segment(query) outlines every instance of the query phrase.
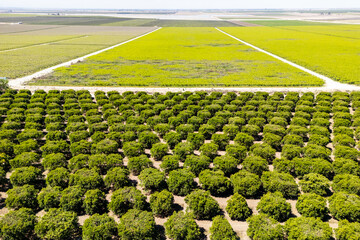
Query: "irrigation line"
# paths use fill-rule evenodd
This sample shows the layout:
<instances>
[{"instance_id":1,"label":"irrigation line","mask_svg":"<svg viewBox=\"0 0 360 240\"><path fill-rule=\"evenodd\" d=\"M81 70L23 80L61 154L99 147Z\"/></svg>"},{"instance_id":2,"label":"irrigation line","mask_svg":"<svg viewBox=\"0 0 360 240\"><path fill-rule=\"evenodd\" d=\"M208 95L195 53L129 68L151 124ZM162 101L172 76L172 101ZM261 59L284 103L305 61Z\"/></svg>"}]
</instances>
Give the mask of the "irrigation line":
<instances>
[{"instance_id":1,"label":"irrigation line","mask_svg":"<svg viewBox=\"0 0 360 240\"><path fill-rule=\"evenodd\" d=\"M119 46L123 45L136 40L152 33L162 28L160 26L159 28L128 40L120 43L92 53L86 55L69 61L64 63L59 64L49 68L42 70L30 75L12 80L9 81L9 86L13 88L19 88L24 85L24 83L36 78L42 77L53 72L57 68L70 66L79 62L81 62L90 57L101 53L115 48Z\"/></svg>"},{"instance_id":2,"label":"irrigation line","mask_svg":"<svg viewBox=\"0 0 360 240\"><path fill-rule=\"evenodd\" d=\"M258 51L266 54L272 57L292 66L298 69L308 73L325 81L324 90L327 89L349 90L351 90L355 88L358 91L359 87L352 85L348 84L344 84L333 80L330 78L299 65L295 63L285 59L279 56L262 49L240 39L218 28L215 28L215 29L228 36L252 48Z\"/></svg>"}]
</instances>

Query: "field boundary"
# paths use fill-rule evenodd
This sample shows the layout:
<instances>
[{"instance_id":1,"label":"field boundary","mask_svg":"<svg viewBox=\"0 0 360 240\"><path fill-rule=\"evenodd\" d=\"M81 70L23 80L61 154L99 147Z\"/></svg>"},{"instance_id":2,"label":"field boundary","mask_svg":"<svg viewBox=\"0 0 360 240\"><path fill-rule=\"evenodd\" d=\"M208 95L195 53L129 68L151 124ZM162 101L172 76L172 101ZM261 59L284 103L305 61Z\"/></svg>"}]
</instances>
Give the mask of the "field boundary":
<instances>
[{"instance_id":1,"label":"field boundary","mask_svg":"<svg viewBox=\"0 0 360 240\"><path fill-rule=\"evenodd\" d=\"M47 42L34 44L20 47L7 49L1 50L0 49L0 53L8 52L13 51L25 49L33 47L43 46L48 45L55 43L58 43L71 40L79 39L89 37L89 35L84 35L82 36L72 37L70 38L54 41Z\"/></svg>"},{"instance_id":2,"label":"field boundary","mask_svg":"<svg viewBox=\"0 0 360 240\"><path fill-rule=\"evenodd\" d=\"M214 92L218 91L225 92L266 92L270 93L279 92L312 92L316 94L325 91L330 92L343 91L350 92L355 90L360 91L360 87L356 86L351 86L351 89L338 89L334 88L314 87L193 87L195 88L187 87L157 87L115 87L107 86L109 87L71 86L48 86L19 85L10 87L17 89L27 89L31 91L42 90L47 92L51 90L73 90L77 91L82 90L87 90L93 94L97 91L102 91L106 92L113 91L118 91L119 93L123 93L129 91L137 92L158 93L165 94L168 92L183 92L187 91L194 92L199 91Z\"/></svg>"},{"instance_id":3,"label":"field boundary","mask_svg":"<svg viewBox=\"0 0 360 240\"><path fill-rule=\"evenodd\" d=\"M62 67L66 67L83 61L87 58L115 48L125 44L136 40L140 38L150 34L162 28L160 27L157 28L151 31L138 36L125 41L109 47L97 51L86 55L54 66L44 69L33 74L15 79L9 81L9 86L12 88L18 88L22 86L27 82L33 80L33 79L41 77L51 73L56 69Z\"/></svg>"},{"instance_id":4,"label":"field boundary","mask_svg":"<svg viewBox=\"0 0 360 240\"><path fill-rule=\"evenodd\" d=\"M359 90L360 88L356 86L348 84L345 84L335 81L328 77L313 71L288 60L277 55L267 51L247 42L240 39L218 28L214 28L224 34L248 46L258 51L266 54L272 57L292 66L296 68L312 75L321 79L325 82L324 86L322 87L325 91L327 89L348 90Z\"/></svg>"}]
</instances>

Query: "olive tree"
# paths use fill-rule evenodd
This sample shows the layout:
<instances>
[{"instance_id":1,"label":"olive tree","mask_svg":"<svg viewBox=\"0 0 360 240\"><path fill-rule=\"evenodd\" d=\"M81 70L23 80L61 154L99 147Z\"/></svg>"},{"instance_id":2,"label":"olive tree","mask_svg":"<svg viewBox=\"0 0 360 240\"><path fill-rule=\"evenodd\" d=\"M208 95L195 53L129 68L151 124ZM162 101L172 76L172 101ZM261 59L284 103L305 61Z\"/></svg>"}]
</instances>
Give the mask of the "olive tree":
<instances>
[{"instance_id":1,"label":"olive tree","mask_svg":"<svg viewBox=\"0 0 360 240\"><path fill-rule=\"evenodd\" d=\"M165 227L165 232L167 236L171 239L178 240L186 239L191 240L195 240L200 239L202 235L199 227L193 218L191 214L180 211L181 212L176 212L166 221L164 225Z\"/></svg>"},{"instance_id":2,"label":"olive tree","mask_svg":"<svg viewBox=\"0 0 360 240\"><path fill-rule=\"evenodd\" d=\"M21 186L18 186L11 189L6 192L7 193L7 197L5 201L6 207L9 208L15 209L26 208L36 209L38 206L37 198L38 190L32 185L25 185Z\"/></svg>"},{"instance_id":3,"label":"olive tree","mask_svg":"<svg viewBox=\"0 0 360 240\"><path fill-rule=\"evenodd\" d=\"M28 167L16 168L14 172L12 173L10 177L10 181L13 186L22 186L26 184L35 185L40 182L40 181L42 178L42 174L41 170L32 166Z\"/></svg>"},{"instance_id":4,"label":"olive tree","mask_svg":"<svg viewBox=\"0 0 360 240\"><path fill-rule=\"evenodd\" d=\"M6 214L0 220L0 237L5 240L5 239L9 240L22 239L31 239L34 234L34 229L36 222L36 217L34 213L33 213L31 209L23 208L19 208L21 209L15 211L11 211Z\"/></svg>"},{"instance_id":5,"label":"olive tree","mask_svg":"<svg viewBox=\"0 0 360 240\"><path fill-rule=\"evenodd\" d=\"M275 220L283 222L289 218L291 214L291 206L282 195L279 191L274 193L269 192L260 199L260 201L257 206L257 210L261 213L264 213L274 218Z\"/></svg>"},{"instance_id":6,"label":"olive tree","mask_svg":"<svg viewBox=\"0 0 360 240\"><path fill-rule=\"evenodd\" d=\"M325 240L332 239L332 230L328 223L323 222L318 218L300 216L302 217L293 218L289 219L285 224L284 229L288 240L304 239Z\"/></svg>"},{"instance_id":7,"label":"olive tree","mask_svg":"<svg viewBox=\"0 0 360 240\"><path fill-rule=\"evenodd\" d=\"M264 173L261 178L261 180L263 184L264 190L268 192L274 192L278 191L282 193L285 198L295 198L298 196L299 192L298 186L295 181L293 177L289 174L285 173L271 172L264 172Z\"/></svg>"},{"instance_id":8,"label":"olive tree","mask_svg":"<svg viewBox=\"0 0 360 240\"><path fill-rule=\"evenodd\" d=\"M47 211L52 208L58 208L60 204L61 192L62 188L55 186L56 187L52 187L48 186L48 187L42 189L38 195L37 198L39 205L39 207Z\"/></svg>"},{"instance_id":9,"label":"olive tree","mask_svg":"<svg viewBox=\"0 0 360 240\"><path fill-rule=\"evenodd\" d=\"M244 197L237 193L235 193L227 202L226 210L232 220L244 221L245 220L252 215L252 211L249 207Z\"/></svg>"},{"instance_id":10,"label":"olive tree","mask_svg":"<svg viewBox=\"0 0 360 240\"><path fill-rule=\"evenodd\" d=\"M306 193L302 195L301 194L296 204L296 207L298 211L302 216L320 218L324 220L328 215L329 211L326 205L327 203L325 198L314 193Z\"/></svg>"},{"instance_id":11,"label":"olive tree","mask_svg":"<svg viewBox=\"0 0 360 240\"><path fill-rule=\"evenodd\" d=\"M254 198L261 194L262 188L262 183L258 175L249 172L244 170L242 170L238 172L232 175L231 175L230 179L232 183L234 188L234 192L248 198Z\"/></svg>"},{"instance_id":12,"label":"olive tree","mask_svg":"<svg viewBox=\"0 0 360 240\"><path fill-rule=\"evenodd\" d=\"M159 161L160 160L165 156L168 154L169 148L167 144L159 143L155 143L150 150L151 154L151 155L154 159Z\"/></svg>"},{"instance_id":13,"label":"olive tree","mask_svg":"<svg viewBox=\"0 0 360 240\"><path fill-rule=\"evenodd\" d=\"M163 189L166 183L165 180L165 174L159 170L154 168L147 168L143 170L142 170L139 176L140 184L145 190L149 190L151 191L158 190Z\"/></svg>"},{"instance_id":14,"label":"olive tree","mask_svg":"<svg viewBox=\"0 0 360 240\"><path fill-rule=\"evenodd\" d=\"M190 210L194 215L197 219L211 219L215 216L220 214L221 210L216 200L211 197L209 192L202 190L194 190L194 191L185 197L185 201L187 204Z\"/></svg>"},{"instance_id":15,"label":"olive tree","mask_svg":"<svg viewBox=\"0 0 360 240\"><path fill-rule=\"evenodd\" d=\"M85 196L83 202L83 208L85 209L85 213L89 215L92 215L96 213L101 213L99 214L106 212L107 208L107 202L106 198L105 193L98 189L94 189L92 190L88 190L85 194Z\"/></svg>"},{"instance_id":16,"label":"olive tree","mask_svg":"<svg viewBox=\"0 0 360 240\"><path fill-rule=\"evenodd\" d=\"M200 151L202 155L206 156L212 159L217 155L218 150L219 146L217 144L213 143L206 143L202 145L199 149L199 151Z\"/></svg>"},{"instance_id":17,"label":"olive tree","mask_svg":"<svg viewBox=\"0 0 360 240\"><path fill-rule=\"evenodd\" d=\"M332 216L339 220L347 220L351 222L356 222L360 221L360 197L354 194L350 194L342 192L337 192L339 193L334 193L329 199L329 209Z\"/></svg>"},{"instance_id":18,"label":"olive tree","mask_svg":"<svg viewBox=\"0 0 360 240\"><path fill-rule=\"evenodd\" d=\"M62 153L53 153L45 156L42 162L43 167L48 170L53 170L59 167L67 167L67 160L64 154Z\"/></svg>"},{"instance_id":19,"label":"olive tree","mask_svg":"<svg viewBox=\"0 0 360 240\"><path fill-rule=\"evenodd\" d=\"M156 235L155 226L156 225L155 220L151 212L144 211L137 209L131 209L121 217L118 227L118 235L120 239L154 239Z\"/></svg>"},{"instance_id":20,"label":"olive tree","mask_svg":"<svg viewBox=\"0 0 360 240\"><path fill-rule=\"evenodd\" d=\"M124 187L124 188L114 191L109 204L109 209L115 213L115 214L120 216L122 215L130 209L135 209L144 210L146 206L146 197L138 190L134 187Z\"/></svg>"},{"instance_id":21,"label":"olive tree","mask_svg":"<svg viewBox=\"0 0 360 240\"><path fill-rule=\"evenodd\" d=\"M129 178L129 170L125 168L120 167L116 167L111 169L110 169L105 177L104 182L106 187L115 190L119 189L123 187L128 186L132 183L131 182Z\"/></svg>"},{"instance_id":22,"label":"olive tree","mask_svg":"<svg viewBox=\"0 0 360 240\"><path fill-rule=\"evenodd\" d=\"M193 152L194 150L192 145L188 142L180 142L175 146L174 151L173 149L174 154L179 156L181 161L185 161L186 157L189 155L193 154Z\"/></svg>"},{"instance_id":23,"label":"olive tree","mask_svg":"<svg viewBox=\"0 0 360 240\"><path fill-rule=\"evenodd\" d=\"M236 234L228 221L222 216L217 216L213 218L212 226L210 228L210 239L213 240L221 240L225 239L230 240L238 240L239 238Z\"/></svg>"},{"instance_id":24,"label":"olive tree","mask_svg":"<svg viewBox=\"0 0 360 240\"><path fill-rule=\"evenodd\" d=\"M154 215L158 216L163 217L169 216L173 212L173 208L174 200L173 194L166 190L162 190L164 191L153 193L150 198L150 206L152 211Z\"/></svg>"},{"instance_id":25,"label":"olive tree","mask_svg":"<svg viewBox=\"0 0 360 240\"><path fill-rule=\"evenodd\" d=\"M101 215L99 214L94 214L89 218L85 220L84 225L82 229L82 239L85 240L110 240L114 239L117 235L117 225L114 219L110 217L106 214Z\"/></svg>"},{"instance_id":26,"label":"olive tree","mask_svg":"<svg viewBox=\"0 0 360 240\"><path fill-rule=\"evenodd\" d=\"M35 232L39 238L44 239L54 240L71 239L75 239L80 236L80 229L77 216L75 212L68 211L64 211L60 209L53 208L49 210L49 212L44 215L35 226Z\"/></svg>"},{"instance_id":27,"label":"olive tree","mask_svg":"<svg viewBox=\"0 0 360 240\"><path fill-rule=\"evenodd\" d=\"M250 155L251 156L246 157L242 164L243 169L260 176L262 175L264 171L269 171L268 162L263 158L258 156Z\"/></svg>"},{"instance_id":28,"label":"olive tree","mask_svg":"<svg viewBox=\"0 0 360 240\"><path fill-rule=\"evenodd\" d=\"M77 185L86 190L99 188L103 187L103 180L101 176L95 170L91 169L85 169L85 168L77 171L73 174L70 175L70 179L69 182L70 186L74 186Z\"/></svg>"},{"instance_id":29,"label":"olive tree","mask_svg":"<svg viewBox=\"0 0 360 240\"><path fill-rule=\"evenodd\" d=\"M216 157L213 162L214 164L214 168L222 171L226 174L225 175L229 176L234 173L238 170L237 166L239 163L239 161L235 158L228 155L223 155L225 156Z\"/></svg>"},{"instance_id":30,"label":"olive tree","mask_svg":"<svg viewBox=\"0 0 360 240\"><path fill-rule=\"evenodd\" d=\"M186 168L188 169L197 176L198 176L200 172L206 169L209 169L209 166L211 162L211 160L209 157L202 155L203 156L192 155L188 155L184 163L184 168Z\"/></svg>"},{"instance_id":31,"label":"olive tree","mask_svg":"<svg viewBox=\"0 0 360 240\"><path fill-rule=\"evenodd\" d=\"M79 186L72 186L63 190L61 194L60 202L60 206L63 210L68 211L73 211L79 213L83 212L82 211L83 200L84 190Z\"/></svg>"},{"instance_id":32,"label":"olive tree","mask_svg":"<svg viewBox=\"0 0 360 240\"><path fill-rule=\"evenodd\" d=\"M341 191L354 194L360 195L360 178L357 176L349 174L339 174L334 177L332 187L335 192L339 192Z\"/></svg>"},{"instance_id":33,"label":"olive tree","mask_svg":"<svg viewBox=\"0 0 360 240\"><path fill-rule=\"evenodd\" d=\"M176 155L167 155L169 156L165 156L161 164L160 163L160 167L167 175L170 172L179 168L180 157Z\"/></svg>"},{"instance_id":34,"label":"olive tree","mask_svg":"<svg viewBox=\"0 0 360 240\"><path fill-rule=\"evenodd\" d=\"M129 158L128 164L127 166L130 171L136 176L139 175L142 170L152 167L153 165L152 161L145 155L139 155L141 156Z\"/></svg>"},{"instance_id":35,"label":"olive tree","mask_svg":"<svg viewBox=\"0 0 360 240\"><path fill-rule=\"evenodd\" d=\"M278 240L286 240L283 228L283 226L279 224L276 220L266 214L260 213L261 214L251 216L247 220L249 226L247 231L247 235L252 239L271 240L277 239Z\"/></svg>"},{"instance_id":36,"label":"olive tree","mask_svg":"<svg viewBox=\"0 0 360 240\"><path fill-rule=\"evenodd\" d=\"M208 169L203 171L202 171L199 176L199 181L203 189L210 191L211 194L215 196L219 196L230 193L232 189L231 183L229 179L223 175L225 174L220 170L214 171Z\"/></svg>"},{"instance_id":37,"label":"olive tree","mask_svg":"<svg viewBox=\"0 0 360 240\"><path fill-rule=\"evenodd\" d=\"M300 186L302 191L306 193L314 193L323 196L329 195L331 191L330 190L330 182L327 178L322 175L315 173L310 173L303 176L299 183Z\"/></svg>"},{"instance_id":38,"label":"olive tree","mask_svg":"<svg viewBox=\"0 0 360 240\"><path fill-rule=\"evenodd\" d=\"M182 196L186 196L188 194L195 188L196 184L194 180L195 176L193 173L185 169L180 169L178 170L174 170L169 173L169 177L167 180L168 187L169 191L176 195Z\"/></svg>"},{"instance_id":39,"label":"olive tree","mask_svg":"<svg viewBox=\"0 0 360 240\"><path fill-rule=\"evenodd\" d=\"M59 168L57 168L49 172L46 177L46 184L52 187L58 186L62 188L66 188L68 186L70 177L69 171L65 168L61 167Z\"/></svg>"},{"instance_id":40,"label":"olive tree","mask_svg":"<svg viewBox=\"0 0 360 240\"><path fill-rule=\"evenodd\" d=\"M339 221L338 227L339 228L335 229L336 239L340 240L359 239L360 237L360 223L357 222L351 223L350 222L346 220L341 220L343 221Z\"/></svg>"},{"instance_id":41,"label":"olive tree","mask_svg":"<svg viewBox=\"0 0 360 240\"><path fill-rule=\"evenodd\" d=\"M145 153L144 150L144 148L142 144L135 142L125 142L123 146L123 151L125 155L126 156L130 158L131 157L136 157L141 155Z\"/></svg>"},{"instance_id":42,"label":"olive tree","mask_svg":"<svg viewBox=\"0 0 360 240\"><path fill-rule=\"evenodd\" d=\"M19 155L18 155L14 158L9 160L9 163L12 168L27 167L32 165L40 160L40 156L37 153L33 152L26 152Z\"/></svg>"}]
</instances>

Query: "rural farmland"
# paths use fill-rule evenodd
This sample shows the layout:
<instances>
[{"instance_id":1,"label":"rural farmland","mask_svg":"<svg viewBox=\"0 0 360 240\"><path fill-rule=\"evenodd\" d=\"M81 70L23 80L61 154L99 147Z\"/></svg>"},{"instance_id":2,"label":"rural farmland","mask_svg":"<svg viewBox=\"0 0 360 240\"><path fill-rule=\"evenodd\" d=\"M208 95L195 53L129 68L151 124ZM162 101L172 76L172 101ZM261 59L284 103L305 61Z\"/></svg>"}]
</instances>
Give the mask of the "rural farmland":
<instances>
[{"instance_id":1,"label":"rural farmland","mask_svg":"<svg viewBox=\"0 0 360 240\"><path fill-rule=\"evenodd\" d=\"M44 77L35 81L34 84L40 85L105 86L158 86L162 87L173 86L197 87L202 86L217 87L222 86L226 87L233 86L318 86L322 85L323 81L242 44L218 31L214 28L178 28L163 28L153 33L135 41L92 57L81 63L56 70L53 75Z\"/></svg>"},{"instance_id":2,"label":"rural farmland","mask_svg":"<svg viewBox=\"0 0 360 240\"><path fill-rule=\"evenodd\" d=\"M267 27L229 28L221 29L229 33L253 44L285 58L329 77L340 82L360 85L360 25L344 25L304 26L288 26Z\"/></svg>"},{"instance_id":3,"label":"rural farmland","mask_svg":"<svg viewBox=\"0 0 360 240\"><path fill-rule=\"evenodd\" d=\"M12 78L21 77L51 66L94 52L125 41L155 29L152 27L115 27L61 26L49 26L41 28L31 26L30 28L26 25L17 25L10 30L8 26L4 26L0 25L0 38L1 42L0 49L0 68L1 76Z\"/></svg>"},{"instance_id":4,"label":"rural farmland","mask_svg":"<svg viewBox=\"0 0 360 240\"><path fill-rule=\"evenodd\" d=\"M67 239L75 237L81 233L77 222L84 223L83 234L93 221L107 221L111 230L116 227L113 217L122 224L135 213L146 216L145 223L149 230L143 233L156 240L156 233L166 234L162 231L155 231L155 224L164 225L167 237L178 227L174 222L174 217L192 231L194 239L200 239L203 234L215 233L210 221L213 217L241 239L260 239L263 233L260 229L266 227L272 237L297 231L311 222L317 225L323 239L328 239L339 225L338 237L349 227L360 221L360 185L358 158L360 153L355 147L358 141L360 93L306 93L301 96L295 92L270 94L262 92L226 93L186 92L148 95L144 92L119 94L115 91L107 93L97 91L94 98L86 91L37 91L33 94L25 90L17 91L9 90L0 97L1 109L4 121L1 127L2 184L9 189L1 195L6 197L3 214L12 209L30 208L39 216L44 216L35 229L36 233L44 238L48 232L43 228L61 216L65 222L75 217L76 221L71 222L71 233L64 233ZM191 211L195 220L181 214L182 210ZM261 221L272 221L272 226L267 226ZM46 220L45 216L53 216L54 220ZM175 209L181 212L170 217ZM128 194L135 197L135 202L131 201ZM351 205L352 211L348 211L346 207ZM285 229L279 224L285 222ZM36 215L30 215L28 221Z\"/></svg>"},{"instance_id":5,"label":"rural farmland","mask_svg":"<svg viewBox=\"0 0 360 240\"><path fill-rule=\"evenodd\" d=\"M155 9L130 10L124 6L140 1L145 9L148 2L135 0L130 3L120 2L111 11L110 0L105 4L109 9L76 9L80 1L74 0L70 8L57 3L41 3L65 9L0 9L0 239L7 240L241 240L360 240L360 27L360 11L355 9L293 10L266 9L248 10L229 9L177 10L165 9L167 2ZM225 0L216 4L220 8L227 6ZM86 7L91 8L93 3L89 1Z\"/></svg>"}]
</instances>

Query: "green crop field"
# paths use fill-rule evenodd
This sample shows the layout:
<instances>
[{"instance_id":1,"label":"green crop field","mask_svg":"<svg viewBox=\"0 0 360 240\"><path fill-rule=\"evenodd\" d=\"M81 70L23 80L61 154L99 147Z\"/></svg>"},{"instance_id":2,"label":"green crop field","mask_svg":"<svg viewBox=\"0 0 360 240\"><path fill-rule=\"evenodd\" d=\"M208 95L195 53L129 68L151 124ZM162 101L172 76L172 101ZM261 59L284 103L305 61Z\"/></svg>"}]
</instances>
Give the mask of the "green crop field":
<instances>
[{"instance_id":1,"label":"green crop field","mask_svg":"<svg viewBox=\"0 0 360 240\"><path fill-rule=\"evenodd\" d=\"M290 20L247 20L243 22L246 22L256 24L264 26L276 27L279 26L310 26L329 25L333 25L335 24L328 23L312 22L308 21Z\"/></svg>"},{"instance_id":2,"label":"green crop field","mask_svg":"<svg viewBox=\"0 0 360 240\"><path fill-rule=\"evenodd\" d=\"M158 86L162 87L173 86L186 86L191 87L204 86L318 86L323 84L322 80L318 79L262 53L252 49L227 36L213 28L164 28L138 40L92 57L81 63L69 67L59 68L52 75L43 77L32 83L37 85L112 86Z\"/></svg>"},{"instance_id":3,"label":"green crop field","mask_svg":"<svg viewBox=\"0 0 360 240\"><path fill-rule=\"evenodd\" d=\"M53 36L35 35L31 35L27 36L24 38L20 37L17 35L1 35L0 37L1 41L0 50L9 50L13 49L27 47L42 44L48 43L52 43L78 38L85 37L83 36L70 36L72 35L64 36Z\"/></svg>"},{"instance_id":4,"label":"green crop field","mask_svg":"<svg viewBox=\"0 0 360 240\"><path fill-rule=\"evenodd\" d=\"M231 28L223 28L221 29L241 39L280 56L312 70L330 77L335 80L346 83L356 84L360 84L360 25L330 25L328 26L301 26L267 27Z\"/></svg>"},{"instance_id":5,"label":"green crop field","mask_svg":"<svg viewBox=\"0 0 360 240\"><path fill-rule=\"evenodd\" d=\"M132 38L154 29L149 27L91 27L76 26L60 27L52 27L43 29L33 28L26 26L20 25L12 27L13 34L8 33L9 29L5 26L3 35L0 27L0 73L1 77L15 78L33 73L37 71L90 53L116 44Z\"/></svg>"}]
</instances>

